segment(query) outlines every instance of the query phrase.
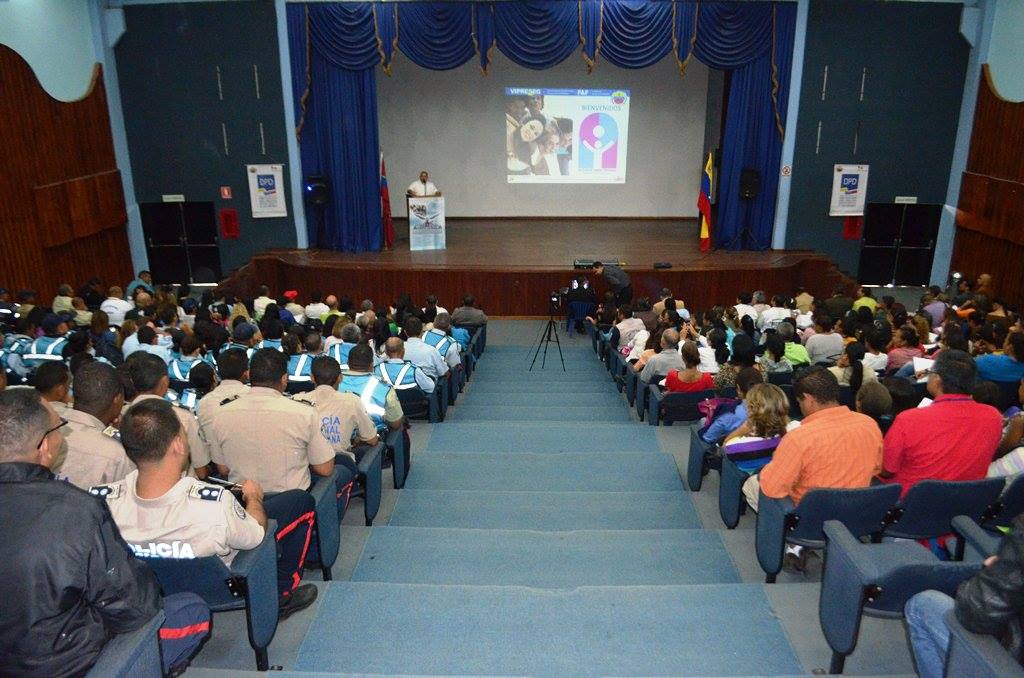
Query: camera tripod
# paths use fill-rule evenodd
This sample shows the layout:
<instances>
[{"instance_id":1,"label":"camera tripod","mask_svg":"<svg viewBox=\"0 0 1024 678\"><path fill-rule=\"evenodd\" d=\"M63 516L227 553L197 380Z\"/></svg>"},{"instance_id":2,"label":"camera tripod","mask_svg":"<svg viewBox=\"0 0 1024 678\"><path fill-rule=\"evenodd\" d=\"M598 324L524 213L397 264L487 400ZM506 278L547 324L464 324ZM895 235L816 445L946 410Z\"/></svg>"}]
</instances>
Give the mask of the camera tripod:
<instances>
[{"instance_id":1,"label":"camera tripod","mask_svg":"<svg viewBox=\"0 0 1024 678\"><path fill-rule=\"evenodd\" d=\"M543 347L543 353L541 369L545 368L548 349L548 344L552 342L556 343L563 370L566 371L564 360L558 335L557 323L554 318L554 313L551 312L547 323L538 342L530 367L528 371L532 371L542 347Z\"/></svg>"}]
</instances>

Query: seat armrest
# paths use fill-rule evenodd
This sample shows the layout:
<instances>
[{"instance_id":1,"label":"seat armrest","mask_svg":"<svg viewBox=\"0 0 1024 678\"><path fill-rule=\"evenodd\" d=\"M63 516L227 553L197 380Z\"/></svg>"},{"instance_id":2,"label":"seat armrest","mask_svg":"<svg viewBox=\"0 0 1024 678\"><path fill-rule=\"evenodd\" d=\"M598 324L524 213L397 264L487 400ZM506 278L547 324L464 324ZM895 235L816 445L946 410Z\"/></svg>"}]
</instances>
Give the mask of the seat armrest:
<instances>
[{"instance_id":1,"label":"seat armrest","mask_svg":"<svg viewBox=\"0 0 1024 678\"><path fill-rule=\"evenodd\" d=\"M278 614L277 565L277 549L276 534L278 527L276 520L268 520L265 536L260 545L253 549L239 552L232 561L230 571L234 579L244 580L244 595L247 601L247 622L250 644L255 648L267 648L276 633Z\"/></svg>"},{"instance_id":2,"label":"seat armrest","mask_svg":"<svg viewBox=\"0 0 1024 678\"><path fill-rule=\"evenodd\" d=\"M994 636L972 633L962 626L956 618L955 612L951 610L944 617L950 632L950 640L945 671L945 675L950 677L970 675L974 678L1024 678L1024 669Z\"/></svg>"},{"instance_id":3,"label":"seat armrest","mask_svg":"<svg viewBox=\"0 0 1024 678\"><path fill-rule=\"evenodd\" d=\"M758 505L758 512L755 530L755 548L759 563L766 574L770 583L781 569L785 543L785 516L795 510L795 505L789 497L778 499L768 497L760 490Z\"/></svg>"},{"instance_id":4,"label":"seat armrest","mask_svg":"<svg viewBox=\"0 0 1024 678\"><path fill-rule=\"evenodd\" d=\"M164 610L159 610L154 616L136 630L115 635L102 649L95 663L86 675L90 678L126 677L137 678L159 678L163 675L159 642L159 631L165 620Z\"/></svg>"},{"instance_id":5,"label":"seat armrest","mask_svg":"<svg viewBox=\"0 0 1024 678\"><path fill-rule=\"evenodd\" d=\"M996 554L1001 542L1000 537L984 529L973 519L967 516L957 516L952 521L953 530L966 545L972 549L974 556L983 559Z\"/></svg>"},{"instance_id":6,"label":"seat armrest","mask_svg":"<svg viewBox=\"0 0 1024 678\"><path fill-rule=\"evenodd\" d=\"M315 522L319 559L322 567L329 568L333 565L337 557L340 546L340 521L338 503L338 492L339 472L336 468L330 475L317 477L310 492L315 502L316 524Z\"/></svg>"}]
</instances>

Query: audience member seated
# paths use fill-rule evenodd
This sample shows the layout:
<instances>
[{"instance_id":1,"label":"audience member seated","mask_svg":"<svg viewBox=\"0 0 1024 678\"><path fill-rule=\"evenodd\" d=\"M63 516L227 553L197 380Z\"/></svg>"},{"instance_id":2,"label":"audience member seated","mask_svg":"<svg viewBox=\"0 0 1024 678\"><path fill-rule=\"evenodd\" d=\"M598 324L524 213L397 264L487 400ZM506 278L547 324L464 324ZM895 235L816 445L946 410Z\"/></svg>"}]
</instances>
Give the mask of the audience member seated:
<instances>
[{"instance_id":1,"label":"audience member seated","mask_svg":"<svg viewBox=\"0 0 1024 678\"><path fill-rule=\"evenodd\" d=\"M169 391L169 378L166 367L160 359L150 354L140 352L132 355L126 362L125 366L137 395L132 399L132 404L151 399L166 399ZM211 460L209 450L205 441L199 436L199 427L195 417L188 408L179 405L173 408L186 433L194 471L198 477L203 478L207 475L207 467Z\"/></svg>"},{"instance_id":2,"label":"audience member seated","mask_svg":"<svg viewBox=\"0 0 1024 678\"><path fill-rule=\"evenodd\" d=\"M814 318L814 334L805 340L805 346L811 364L817 365L834 363L843 352L844 344L843 337L834 331L835 322L832 315L818 314Z\"/></svg>"},{"instance_id":3,"label":"audience member seated","mask_svg":"<svg viewBox=\"0 0 1024 678\"><path fill-rule=\"evenodd\" d=\"M345 323L337 334L341 340L340 343L333 343L328 350L327 354L338 362L341 366L343 370L347 369L349 353L362 339L362 332L358 326L354 323Z\"/></svg>"},{"instance_id":4,"label":"audience member seated","mask_svg":"<svg viewBox=\"0 0 1024 678\"><path fill-rule=\"evenodd\" d=\"M678 349L679 333L673 329L665 329L661 334L659 342L660 346L659 351L648 359L644 365L639 375L640 380L650 384L656 375L666 375L673 371L685 369L684 360Z\"/></svg>"},{"instance_id":5,"label":"audience member seated","mask_svg":"<svg viewBox=\"0 0 1024 678\"><path fill-rule=\"evenodd\" d=\"M855 342L847 345L840 356L835 366L827 368L837 379L840 386L849 386L852 393L856 394L864 382L877 381L877 374L863 363L865 355L865 350L862 344Z\"/></svg>"},{"instance_id":6,"label":"audience member seated","mask_svg":"<svg viewBox=\"0 0 1024 678\"><path fill-rule=\"evenodd\" d=\"M312 291L310 294L310 303L304 307L304 316L307 321L320 321L321 317L331 310L327 305L323 303L323 294L319 291Z\"/></svg>"},{"instance_id":7,"label":"audience member seated","mask_svg":"<svg viewBox=\"0 0 1024 678\"><path fill-rule=\"evenodd\" d=\"M390 337L385 343L384 347L386 359L374 368L374 375L384 383L399 391L417 386L425 393L432 393L435 389L435 382L415 365L405 359L405 343L400 337Z\"/></svg>"},{"instance_id":8,"label":"audience member seated","mask_svg":"<svg viewBox=\"0 0 1024 678\"><path fill-rule=\"evenodd\" d=\"M0 393L0 485L0 560L17 575L2 578L0 593L5 608L0 618L0 674L9 675L59 676L85 674L114 634L128 633L141 627L163 607L166 616L161 635L163 670L169 675L180 674L209 632L209 609L193 594L174 595L162 600L153 573L126 549L111 515L95 498L68 483L55 481L50 469L61 443L62 419L30 389L16 389Z\"/></svg>"},{"instance_id":9,"label":"audience member seated","mask_svg":"<svg viewBox=\"0 0 1024 678\"><path fill-rule=\"evenodd\" d=\"M617 350L621 347L625 346L630 343L636 333L645 328L643 321L638 318L633 317L633 309L631 305L627 304L622 304L617 308L616 319L616 323L611 329L608 336L609 343L612 348Z\"/></svg>"},{"instance_id":10,"label":"audience member seated","mask_svg":"<svg viewBox=\"0 0 1024 678\"><path fill-rule=\"evenodd\" d=\"M756 472L766 465L782 437L790 430L799 426L799 422L790 422L788 415L789 409L788 398L781 388L773 384L755 383L745 395L744 402L747 418L740 426L726 436L722 444L722 455L734 457L739 469L749 473ZM758 505L756 493L754 497L746 497L747 502L756 513Z\"/></svg>"},{"instance_id":11,"label":"audience member seated","mask_svg":"<svg viewBox=\"0 0 1024 678\"><path fill-rule=\"evenodd\" d=\"M863 286L859 286L856 291L856 298L851 306L852 310L857 310L860 308L867 308L870 312L873 315L877 307L877 300L874 299L870 289Z\"/></svg>"},{"instance_id":12,"label":"audience member seated","mask_svg":"<svg viewBox=\"0 0 1024 678\"><path fill-rule=\"evenodd\" d=\"M62 316L53 313L44 315L41 325L44 335L35 339L31 343L24 347L20 353L21 361L29 373L47 361L58 361L62 360L63 351L67 343L68 326Z\"/></svg>"},{"instance_id":13,"label":"audience member seated","mask_svg":"<svg viewBox=\"0 0 1024 678\"><path fill-rule=\"evenodd\" d=\"M977 371L971 357L962 351L944 350L931 369L927 389L933 401L929 406L905 411L897 415L885 438L883 471L880 475L885 483L900 483L903 495L917 482L930 479L952 481L984 478L999 444L1002 434L1002 418L998 411L990 406L974 402L971 397Z\"/></svg>"},{"instance_id":14,"label":"audience member seated","mask_svg":"<svg viewBox=\"0 0 1024 678\"><path fill-rule=\"evenodd\" d=\"M944 669L950 642L950 630L944 619L952 609L957 620L969 632L995 636L1019 663L1024 655L1024 639L1021 634L1020 619L1024 612L1024 560L1020 557L1024 550L1024 517L1019 516L1013 520L1012 528L1002 541L998 553L986 559L983 568L970 579L959 585L954 598L935 590L924 591L912 597L905 606L905 615L917 671L921 678L941 678L947 674Z\"/></svg>"},{"instance_id":15,"label":"audience member seated","mask_svg":"<svg viewBox=\"0 0 1024 678\"><path fill-rule=\"evenodd\" d=\"M800 426L784 436L772 459L757 476L753 476L744 484L744 496L749 497L757 496L759 487L767 497L777 498L789 497L797 505L810 488L849 488L866 487L881 468L883 441L878 425L869 417L852 411L839 403L839 385L834 375L823 367L810 367L794 383L794 395L803 416Z\"/></svg>"},{"instance_id":16,"label":"audience member seated","mask_svg":"<svg viewBox=\"0 0 1024 678\"><path fill-rule=\"evenodd\" d=\"M872 418L882 430L883 416L891 423L893 400L888 389L875 379L862 384L855 394L855 405L856 411Z\"/></svg>"},{"instance_id":17,"label":"audience member seated","mask_svg":"<svg viewBox=\"0 0 1024 678\"><path fill-rule=\"evenodd\" d=\"M715 328L708 332L706 338L699 333L691 320L691 322L683 326L683 340L690 340L696 342L700 358L700 371L715 375L719 370L721 365L727 362L730 354L727 341L727 335L724 329Z\"/></svg>"},{"instance_id":18,"label":"audience member seated","mask_svg":"<svg viewBox=\"0 0 1024 678\"><path fill-rule=\"evenodd\" d=\"M683 369L672 369L668 371L665 383L666 391L671 392L682 392L697 393L714 389L713 375L699 370L701 358L696 344L692 341L687 341L682 344L680 351L681 358L684 364Z\"/></svg>"},{"instance_id":19,"label":"audience member seated","mask_svg":"<svg viewBox=\"0 0 1024 678\"><path fill-rule=\"evenodd\" d=\"M215 369L205 362L199 362L189 373L188 386L179 396L179 405L187 409L195 415L203 398L216 388L219 383Z\"/></svg>"},{"instance_id":20,"label":"audience member seated","mask_svg":"<svg viewBox=\"0 0 1024 678\"><path fill-rule=\"evenodd\" d=\"M748 316L756 321L757 317L757 310L752 306L753 296L750 292L743 292L738 295L734 306L737 319Z\"/></svg>"},{"instance_id":21,"label":"audience member seated","mask_svg":"<svg viewBox=\"0 0 1024 678\"><path fill-rule=\"evenodd\" d=\"M181 340L179 356L171 359L167 367L170 378L177 381L188 381L190 372L196 365L205 362L202 353L202 342L194 335L186 335Z\"/></svg>"},{"instance_id":22,"label":"audience member seated","mask_svg":"<svg viewBox=\"0 0 1024 678\"><path fill-rule=\"evenodd\" d=\"M381 432L404 429L405 423L404 414L394 388L385 384L372 374L373 364L373 352L367 344L360 344L353 348L349 355L348 369L342 372L342 382L338 387L339 391L352 393L358 396L366 409L367 413Z\"/></svg>"},{"instance_id":23,"label":"audience member seated","mask_svg":"<svg viewBox=\"0 0 1024 678\"><path fill-rule=\"evenodd\" d=\"M1005 348L1004 353L995 353L979 356L976 361L977 370L979 379L996 382L1017 382L1024 378L1024 333L1014 332L1008 336L1004 344Z\"/></svg>"},{"instance_id":24,"label":"audience member seated","mask_svg":"<svg viewBox=\"0 0 1024 678\"><path fill-rule=\"evenodd\" d=\"M410 316L406 320L403 328L406 334L405 351L405 359L418 367L427 376L437 382L446 378L449 371L449 366L442 357L438 349L422 340L423 324L421 320L414 316Z\"/></svg>"},{"instance_id":25,"label":"audience member seated","mask_svg":"<svg viewBox=\"0 0 1024 678\"><path fill-rule=\"evenodd\" d=\"M745 334L738 334L733 338L730 361L720 366L718 373L714 375L714 385L716 391L735 386L739 372L745 368L754 368L756 359L755 347L753 340Z\"/></svg>"},{"instance_id":26,"label":"audience member seated","mask_svg":"<svg viewBox=\"0 0 1024 678\"><path fill-rule=\"evenodd\" d=\"M356 463L359 455L357 451L376 444L379 440L376 427L358 396L350 392L342 392L338 389L342 376L340 365L328 356L319 356L313 360L312 375L315 390L293 396L294 400L308 403L313 406L320 418L322 434L335 452L335 465L341 467L338 483L340 488L349 484L358 473Z\"/></svg>"},{"instance_id":27,"label":"audience member seated","mask_svg":"<svg viewBox=\"0 0 1024 678\"><path fill-rule=\"evenodd\" d=\"M727 411L717 414L714 419L701 434L702 441L713 445L718 442L741 425L747 419L748 414L744 400L746 393L756 384L763 383L763 376L757 369L750 367L741 370L737 376L735 384L737 391L737 396L740 401L731 412Z\"/></svg>"},{"instance_id":28,"label":"audience member seated","mask_svg":"<svg viewBox=\"0 0 1024 678\"><path fill-rule=\"evenodd\" d=\"M777 332L779 336L783 341L785 345L785 357L790 364L795 368L809 365L811 361L807 349L796 340L795 325L789 322L782 322L778 327Z\"/></svg>"},{"instance_id":29,"label":"audience member seated","mask_svg":"<svg viewBox=\"0 0 1024 678\"><path fill-rule=\"evenodd\" d=\"M455 309L451 315L451 321L453 325L474 327L478 327L487 324L488 319L485 313L476 306L475 298L471 295L466 295L463 300L463 305Z\"/></svg>"},{"instance_id":30,"label":"audience member seated","mask_svg":"<svg viewBox=\"0 0 1024 678\"><path fill-rule=\"evenodd\" d=\"M757 321L757 327L762 330L771 329L776 329L779 323L785 319L793 317L793 313L787 306L787 301L785 297L781 295L776 295L772 297L772 305L764 310L760 315Z\"/></svg>"},{"instance_id":31,"label":"audience member seated","mask_svg":"<svg viewBox=\"0 0 1024 678\"><path fill-rule=\"evenodd\" d=\"M284 354L273 349L262 349L253 353L249 369L251 389L217 406L204 431L217 471L236 485L246 479L254 479L267 493L275 493L264 502L267 516L278 521L277 540L281 551L278 570L278 585L282 600L282 614L290 614L311 604L317 596L316 588L310 584L299 586L314 519L314 500L308 492L312 484L312 475L329 476L334 470L334 451L321 432L321 420L314 408L284 397L287 380L287 360Z\"/></svg>"},{"instance_id":32,"label":"audience member seated","mask_svg":"<svg viewBox=\"0 0 1024 678\"><path fill-rule=\"evenodd\" d=\"M804 288L801 287L797 289L797 293L794 298L795 306L802 314L806 314L810 312L815 298L807 292Z\"/></svg>"},{"instance_id":33,"label":"audience member seated","mask_svg":"<svg viewBox=\"0 0 1024 678\"><path fill-rule=\"evenodd\" d=\"M852 309L854 301L846 292L844 287L840 286L834 290L833 296L823 302L823 312L834 319L843 317L846 313Z\"/></svg>"},{"instance_id":34,"label":"audience member seated","mask_svg":"<svg viewBox=\"0 0 1024 678\"><path fill-rule=\"evenodd\" d=\"M432 329L427 330L422 336L424 343L434 347L446 362L450 370L456 370L462 366L461 347L450 335L451 327L451 316L446 312L440 312L435 315Z\"/></svg>"},{"instance_id":35,"label":"audience member seated","mask_svg":"<svg viewBox=\"0 0 1024 678\"><path fill-rule=\"evenodd\" d=\"M766 335L764 345L764 350L758 361L765 374L778 373L791 373L793 370L793 366L785 356L785 343L779 334L777 332Z\"/></svg>"},{"instance_id":36,"label":"audience member seated","mask_svg":"<svg viewBox=\"0 0 1024 678\"><path fill-rule=\"evenodd\" d=\"M229 349L220 351L216 360L218 376L220 380L216 387L207 394L198 404L196 412L201 437L204 441L209 437L207 431L212 418L219 407L231 401L237 396L247 392L251 389L246 383L248 379L248 358L245 352L239 349Z\"/></svg>"},{"instance_id":37,"label":"audience member seated","mask_svg":"<svg viewBox=\"0 0 1024 678\"><path fill-rule=\"evenodd\" d=\"M887 371L892 374L908 363L912 363L914 357L923 357L924 353L921 347L917 333L912 327L902 326L894 334L887 355Z\"/></svg>"},{"instance_id":38,"label":"audience member seated","mask_svg":"<svg viewBox=\"0 0 1024 678\"><path fill-rule=\"evenodd\" d=\"M62 478L83 489L99 484L119 481L135 468L121 445L117 429L111 426L120 416L125 401L121 381L112 366L97 361L78 368L75 381L73 409L62 408L60 412L67 424L64 437L66 444L66 456L52 466Z\"/></svg>"},{"instance_id":39,"label":"audience member seated","mask_svg":"<svg viewBox=\"0 0 1024 678\"><path fill-rule=\"evenodd\" d=\"M31 379L31 384L45 401L51 404L60 415L69 407L70 400L71 377L68 367L62 362L49 362L40 366L33 375Z\"/></svg>"},{"instance_id":40,"label":"audience member seated","mask_svg":"<svg viewBox=\"0 0 1024 678\"><path fill-rule=\"evenodd\" d=\"M272 303L275 303L273 298L269 297L270 291L266 285L262 285L258 288L257 295L258 295L253 301L254 317L258 320L262 319L267 306Z\"/></svg>"}]
</instances>

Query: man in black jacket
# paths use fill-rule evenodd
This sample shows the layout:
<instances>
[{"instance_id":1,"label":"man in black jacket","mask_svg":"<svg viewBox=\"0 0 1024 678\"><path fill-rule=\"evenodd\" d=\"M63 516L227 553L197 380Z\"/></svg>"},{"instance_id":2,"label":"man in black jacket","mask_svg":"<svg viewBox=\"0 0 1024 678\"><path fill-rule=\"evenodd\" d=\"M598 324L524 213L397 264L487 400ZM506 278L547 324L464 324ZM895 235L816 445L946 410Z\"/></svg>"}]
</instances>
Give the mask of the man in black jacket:
<instances>
[{"instance_id":1,"label":"man in black jacket","mask_svg":"<svg viewBox=\"0 0 1024 678\"><path fill-rule=\"evenodd\" d=\"M961 584L954 599L938 591L925 591L914 596L907 603L905 611L918 672L922 678L942 678L949 642L949 630L943 619L950 609L955 610L956 618L968 631L996 636L1020 663L1024 649L1022 634L1022 617L1024 613L1024 514L1014 519L1012 529L1003 539L997 554L985 560L983 569L970 579Z\"/></svg>"},{"instance_id":2,"label":"man in black jacket","mask_svg":"<svg viewBox=\"0 0 1024 678\"><path fill-rule=\"evenodd\" d=\"M178 594L163 601L152 571L131 555L103 501L70 484L55 480L49 468L62 443L61 428L67 423L32 389L14 389L0 392L0 559L7 574L0 579L0 675L59 676L83 674L97 659L104 645L116 634L136 630L166 605L167 620L161 632L166 671L188 659L209 632L209 609L192 594Z\"/></svg>"}]
</instances>

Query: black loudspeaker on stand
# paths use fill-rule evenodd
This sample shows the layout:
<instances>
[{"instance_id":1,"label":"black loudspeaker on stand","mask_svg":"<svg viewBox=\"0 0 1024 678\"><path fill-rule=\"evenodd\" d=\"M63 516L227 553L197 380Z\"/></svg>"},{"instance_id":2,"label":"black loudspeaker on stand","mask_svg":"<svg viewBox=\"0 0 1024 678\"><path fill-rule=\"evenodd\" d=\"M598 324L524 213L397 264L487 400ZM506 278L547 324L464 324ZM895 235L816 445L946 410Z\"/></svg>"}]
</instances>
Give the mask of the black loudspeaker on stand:
<instances>
[{"instance_id":1,"label":"black loudspeaker on stand","mask_svg":"<svg viewBox=\"0 0 1024 678\"><path fill-rule=\"evenodd\" d=\"M326 239L325 214L326 206L330 199L330 189L326 177L319 175L311 175L306 177L303 188L305 196L309 203L317 208L317 226L316 247L322 247Z\"/></svg>"},{"instance_id":2,"label":"black loudspeaker on stand","mask_svg":"<svg viewBox=\"0 0 1024 678\"><path fill-rule=\"evenodd\" d=\"M744 224L740 236L742 249L749 249L753 243L751 219L752 219L752 204L761 191L761 175L758 169L744 166L741 170L739 190L739 195L744 205Z\"/></svg>"}]
</instances>

